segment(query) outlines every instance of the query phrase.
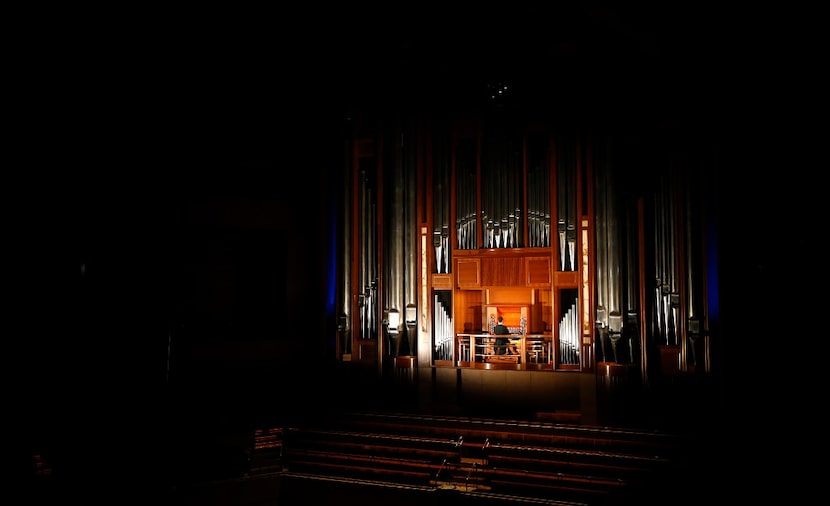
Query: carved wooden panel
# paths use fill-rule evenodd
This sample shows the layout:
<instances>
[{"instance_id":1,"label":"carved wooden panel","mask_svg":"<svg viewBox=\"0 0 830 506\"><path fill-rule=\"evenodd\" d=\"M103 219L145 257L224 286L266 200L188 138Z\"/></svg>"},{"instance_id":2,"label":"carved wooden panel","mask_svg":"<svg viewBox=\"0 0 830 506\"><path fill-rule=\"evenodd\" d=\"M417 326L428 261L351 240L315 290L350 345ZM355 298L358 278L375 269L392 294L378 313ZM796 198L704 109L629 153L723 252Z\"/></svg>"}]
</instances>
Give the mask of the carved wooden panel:
<instances>
[{"instance_id":1,"label":"carved wooden panel","mask_svg":"<svg viewBox=\"0 0 830 506\"><path fill-rule=\"evenodd\" d=\"M492 258L482 258L481 286L525 286L525 268L524 259L520 257L492 257Z\"/></svg>"},{"instance_id":2,"label":"carved wooden panel","mask_svg":"<svg viewBox=\"0 0 830 506\"><path fill-rule=\"evenodd\" d=\"M528 287L549 287L551 283L550 257L526 257L526 268L527 278L526 283Z\"/></svg>"},{"instance_id":3,"label":"carved wooden panel","mask_svg":"<svg viewBox=\"0 0 830 506\"><path fill-rule=\"evenodd\" d=\"M481 264L479 258L458 258L456 265L457 284L459 288L479 288L481 285Z\"/></svg>"}]
</instances>

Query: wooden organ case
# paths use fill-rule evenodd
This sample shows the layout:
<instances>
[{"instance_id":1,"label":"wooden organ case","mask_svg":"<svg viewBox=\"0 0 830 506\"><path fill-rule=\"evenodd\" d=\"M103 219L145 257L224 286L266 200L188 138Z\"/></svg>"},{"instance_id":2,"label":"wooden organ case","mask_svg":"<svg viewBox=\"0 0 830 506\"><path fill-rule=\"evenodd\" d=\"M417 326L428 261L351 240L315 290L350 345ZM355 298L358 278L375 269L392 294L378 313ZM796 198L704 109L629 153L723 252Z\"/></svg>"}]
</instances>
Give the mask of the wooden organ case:
<instances>
[{"instance_id":1,"label":"wooden organ case","mask_svg":"<svg viewBox=\"0 0 830 506\"><path fill-rule=\"evenodd\" d=\"M706 178L699 177L699 163L683 163L682 153L649 145L629 147L622 162L614 156L621 147L611 139L562 134L555 127L486 116L473 118L354 124L341 186L342 214L338 216L337 319L336 352L339 360L376 368L378 372L413 377L417 369L432 368L432 380L442 384L469 377L462 387L479 384L480 369L595 373L609 390L630 382L672 381L677 375L705 377L711 370L708 315L709 298L709 256ZM561 402L589 398L575 374L534 376L543 382L556 383ZM504 317L514 355L503 356L494 345L493 327L498 316ZM642 162L656 157L666 164L665 172ZM525 381L527 374L516 374L510 380ZM440 369L459 369L456 376Z\"/></svg>"},{"instance_id":2,"label":"wooden organ case","mask_svg":"<svg viewBox=\"0 0 830 506\"><path fill-rule=\"evenodd\" d=\"M520 135L509 135L481 124L469 129L456 128L452 139L449 164L432 163L428 184L433 190L428 198L432 273L431 286L433 314L445 321L433 320L433 365L441 366L535 370L591 370L594 366L593 343L592 292L591 167L580 143L571 139L561 140L542 129L529 128ZM519 354L513 359L492 355L492 330L499 315L511 331L510 337ZM434 191L439 187L450 191Z\"/></svg>"}]
</instances>

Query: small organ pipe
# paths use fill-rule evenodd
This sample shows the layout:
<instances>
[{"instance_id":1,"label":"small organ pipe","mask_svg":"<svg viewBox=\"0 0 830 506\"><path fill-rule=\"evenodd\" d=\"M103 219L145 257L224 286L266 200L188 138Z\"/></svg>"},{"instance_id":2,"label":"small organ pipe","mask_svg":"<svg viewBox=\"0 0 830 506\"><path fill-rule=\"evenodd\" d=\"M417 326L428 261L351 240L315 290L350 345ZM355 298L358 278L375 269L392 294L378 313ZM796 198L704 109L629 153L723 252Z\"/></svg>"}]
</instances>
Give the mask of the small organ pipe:
<instances>
[{"instance_id":1,"label":"small organ pipe","mask_svg":"<svg viewBox=\"0 0 830 506\"><path fill-rule=\"evenodd\" d=\"M579 319L577 311L577 304L575 301L561 319L559 325L559 341L560 359L563 364L577 364L579 360L578 356L579 338L580 332Z\"/></svg>"},{"instance_id":2,"label":"small organ pipe","mask_svg":"<svg viewBox=\"0 0 830 506\"><path fill-rule=\"evenodd\" d=\"M452 320L446 307L445 308L438 295L436 294L433 301L434 310L433 317L435 360L452 360L454 341Z\"/></svg>"}]
</instances>

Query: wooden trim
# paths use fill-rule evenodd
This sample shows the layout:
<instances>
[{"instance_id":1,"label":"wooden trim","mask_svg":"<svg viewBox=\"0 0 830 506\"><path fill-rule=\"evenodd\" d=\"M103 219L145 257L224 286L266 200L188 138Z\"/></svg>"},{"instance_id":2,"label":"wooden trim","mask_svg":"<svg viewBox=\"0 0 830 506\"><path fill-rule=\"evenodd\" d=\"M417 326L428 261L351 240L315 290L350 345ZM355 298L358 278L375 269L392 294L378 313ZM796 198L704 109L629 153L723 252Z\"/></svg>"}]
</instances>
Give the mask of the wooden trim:
<instances>
[{"instance_id":1,"label":"wooden trim","mask_svg":"<svg viewBox=\"0 0 830 506\"><path fill-rule=\"evenodd\" d=\"M554 285L558 288L580 288L579 277L579 272L575 271L558 271L554 273Z\"/></svg>"},{"instance_id":2,"label":"wooden trim","mask_svg":"<svg viewBox=\"0 0 830 506\"><path fill-rule=\"evenodd\" d=\"M431 285L434 290L453 290L453 279L452 274L446 273L432 273L432 281Z\"/></svg>"}]
</instances>

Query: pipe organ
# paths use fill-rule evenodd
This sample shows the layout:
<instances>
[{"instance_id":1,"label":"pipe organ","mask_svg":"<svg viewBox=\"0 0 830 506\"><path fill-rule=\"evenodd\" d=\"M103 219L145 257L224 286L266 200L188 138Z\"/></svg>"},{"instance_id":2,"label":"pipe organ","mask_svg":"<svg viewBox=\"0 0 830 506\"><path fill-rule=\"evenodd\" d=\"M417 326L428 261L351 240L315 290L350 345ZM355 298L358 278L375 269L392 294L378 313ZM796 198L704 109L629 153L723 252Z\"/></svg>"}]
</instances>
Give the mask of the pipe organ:
<instances>
[{"instance_id":1,"label":"pipe organ","mask_svg":"<svg viewBox=\"0 0 830 506\"><path fill-rule=\"evenodd\" d=\"M377 123L371 128L355 128L347 150L346 181L352 184L343 198L352 216L338 227L345 236L339 299L342 303L337 337L340 359L376 363L380 371L385 358L407 353L418 357L419 367L513 368L555 372L594 371L600 363L622 365L637 370L646 381L651 373L678 374L708 366L704 342L707 336L703 216L692 203L702 184L688 171L667 170L668 175L633 168L637 163L630 152L616 152L614 140L596 136L562 135L550 126L527 123L515 124L494 116L470 120ZM510 360L488 353L493 314L504 315L520 354ZM411 308L416 317L403 328L389 328L388 312ZM408 348L384 337L388 332L408 342Z\"/></svg>"}]
</instances>

